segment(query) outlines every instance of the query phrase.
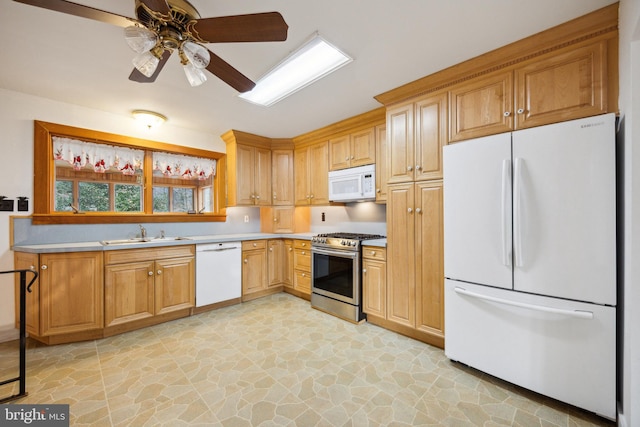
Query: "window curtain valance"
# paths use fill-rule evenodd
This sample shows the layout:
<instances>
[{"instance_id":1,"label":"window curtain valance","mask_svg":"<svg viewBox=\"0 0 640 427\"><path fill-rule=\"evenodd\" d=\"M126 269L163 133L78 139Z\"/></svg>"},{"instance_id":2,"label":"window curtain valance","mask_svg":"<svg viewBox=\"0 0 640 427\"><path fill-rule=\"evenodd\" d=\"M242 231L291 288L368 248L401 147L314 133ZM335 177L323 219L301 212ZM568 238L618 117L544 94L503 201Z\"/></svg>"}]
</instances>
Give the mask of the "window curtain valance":
<instances>
[{"instance_id":1,"label":"window curtain valance","mask_svg":"<svg viewBox=\"0 0 640 427\"><path fill-rule=\"evenodd\" d=\"M153 159L154 171L159 171L166 176L179 177L187 179L197 179L204 180L216 174L216 160L167 153L153 152Z\"/></svg>"},{"instance_id":2,"label":"window curtain valance","mask_svg":"<svg viewBox=\"0 0 640 427\"><path fill-rule=\"evenodd\" d=\"M144 151L122 147L93 143L62 137L53 136L53 155L55 160L61 160L67 162L76 170L81 170L88 164L92 166L94 171L98 173L104 173L110 170L117 170L126 175L134 175L137 171L141 171L143 167Z\"/></svg>"}]
</instances>

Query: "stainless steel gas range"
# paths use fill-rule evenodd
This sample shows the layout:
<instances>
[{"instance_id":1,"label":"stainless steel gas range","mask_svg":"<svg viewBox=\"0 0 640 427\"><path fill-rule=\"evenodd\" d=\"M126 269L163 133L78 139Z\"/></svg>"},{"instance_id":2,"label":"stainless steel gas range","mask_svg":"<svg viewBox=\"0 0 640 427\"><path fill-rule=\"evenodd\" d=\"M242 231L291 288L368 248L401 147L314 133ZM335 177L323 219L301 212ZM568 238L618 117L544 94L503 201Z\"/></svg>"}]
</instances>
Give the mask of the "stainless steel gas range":
<instances>
[{"instance_id":1,"label":"stainless steel gas range","mask_svg":"<svg viewBox=\"0 0 640 427\"><path fill-rule=\"evenodd\" d=\"M362 311L362 242L366 240L386 238L384 236L369 234L343 233L327 233L313 236L311 251L312 258L311 267L311 306L350 321L358 323L366 318Z\"/></svg>"}]
</instances>

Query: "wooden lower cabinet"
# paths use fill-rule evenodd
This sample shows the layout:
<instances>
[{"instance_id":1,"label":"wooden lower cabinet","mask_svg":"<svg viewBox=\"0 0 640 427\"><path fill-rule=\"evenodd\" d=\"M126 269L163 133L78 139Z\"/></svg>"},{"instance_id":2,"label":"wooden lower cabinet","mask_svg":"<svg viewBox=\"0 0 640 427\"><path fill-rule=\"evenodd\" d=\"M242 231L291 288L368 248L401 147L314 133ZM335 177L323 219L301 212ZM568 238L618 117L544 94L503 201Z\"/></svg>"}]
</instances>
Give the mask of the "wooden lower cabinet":
<instances>
[{"instance_id":1,"label":"wooden lower cabinet","mask_svg":"<svg viewBox=\"0 0 640 427\"><path fill-rule=\"evenodd\" d=\"M105 253L105 268L104 272L105 282L105 335L123 332L174 318L188 316L195 303L195 247L190 245L172 247L110 251Z\"/></svg>"},{"instance_id":2,"label":"wooden lower cabinet","mask_svg":"<svg viewBox=\"0 0 640 427\"><path fill-rule=\"evenodd\" d=\"M27 293L27 331L32 338L50 344L102 337L103 319L103 252L81 252L30 254L15 252L15 269L33 268L39 272L39 277L32 287L33 293ZM16 277L16 286L20 280ZM16 316L19 309L17 304Z\"/></svg>"},{"instance_id":3,"label":"wooden lower cabinet","mask_svg":"<svg viewBox=\"0 0 640 427\"><path fill-rule=\"evenodd\" d=\"M308 300L310 299L311 289L311 243L307 240L296 239L292 241L292 246L286 250L291 255L292 267L291 271L293 283L292 286L285 286L284 290L289 293Z\"/></svg>"},{"instance_id":4,"label":"wooden lower cabinet","mask_svg":"<svg viewBox=\"0 0 640 427\"><path fill-rule=\"evenodd\" d=\"M363 311L368 315L372 315L384 318L386 314L386 292L387 287L386 252L386 248L363 246L363 253L362 283L363 293Z\"/></svg>"},{"instance_id":5,"label":"wooden lower cabinet","mask_svg":"<svg viewBox=\"0 0 640 427\"><path fill-rule=\"evenodd\" d=\"M442 348L444 344L444 300L443 231L442 180L426 182L389 185L387 208L387 253L386 310L383 317L381 312L368 314L368 320L372 323L384 326ZM375 299L365 302L376 307Z\"/></svg>"}]
</instances>

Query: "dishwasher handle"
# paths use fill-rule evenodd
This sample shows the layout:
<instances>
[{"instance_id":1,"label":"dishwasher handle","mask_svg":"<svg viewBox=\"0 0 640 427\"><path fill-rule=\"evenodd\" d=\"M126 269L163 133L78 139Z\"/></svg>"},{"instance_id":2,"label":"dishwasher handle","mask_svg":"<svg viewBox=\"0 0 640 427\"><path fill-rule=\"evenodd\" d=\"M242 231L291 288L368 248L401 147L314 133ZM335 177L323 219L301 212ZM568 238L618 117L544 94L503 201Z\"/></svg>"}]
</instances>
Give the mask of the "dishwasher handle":
<instances>
[{"instance_id":1,"label":"dishwasher handle","mask_svg":"<svg viewBox=\"0 0 640 427\"><path fill-rule=\"evenodd\" d=\"M198 251L199 253L206 252L221 252L239 249L239 247L224 247L226 248L207 249L202 250Z\"/></svg>"}]
</instances>

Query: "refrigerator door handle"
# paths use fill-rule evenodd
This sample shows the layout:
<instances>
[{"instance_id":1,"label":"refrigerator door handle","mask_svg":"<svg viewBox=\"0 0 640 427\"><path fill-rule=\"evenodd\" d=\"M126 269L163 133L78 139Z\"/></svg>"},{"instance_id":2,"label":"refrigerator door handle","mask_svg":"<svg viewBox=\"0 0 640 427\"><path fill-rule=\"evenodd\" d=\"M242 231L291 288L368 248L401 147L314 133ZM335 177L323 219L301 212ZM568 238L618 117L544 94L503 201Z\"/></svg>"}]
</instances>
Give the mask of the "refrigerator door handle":
<instances>
[{"instance_id":1,"label":"refrigerator door handle","mask_svg":"<svg viewBox=\"0 0 640 427\"><path fill-rule=\"evenodd\" d=\"M514 186L513 193L514 197L513 206L513 230L514 234L513 238L514 242L514 249L515 267L523 267L522 240L522 223L521 200L521 172L524 161L522 158L514 158Z\"/></svg>"},{"instance_id":2,"label":"refrigerator door handle","mask_svg":"<svg viewBox=\"0 0 640 427\"><path fill-rule=\"evenodd\" d=\"M561 309L525 303L480 294L455 286L454 291L459 294L483 300L497 303L512 306L538 311L586 319L593 319L593 312L580 310Z\"/></svg>"},{"instance_id":3,"label":"refrigerator door handle","mask_svg":"<svg viewBox=\"0 0 640 427\"><path fill-rule=\"evenodd\" d=\"M511 265L511 242L512 238L511 233L511 226L510 215L511 203L510 199L511 189L511 163L510 159L503 159L502 172L501 213L502 231L502 249L503 263L506 267Z\"/></svg>"}]
</instances>

